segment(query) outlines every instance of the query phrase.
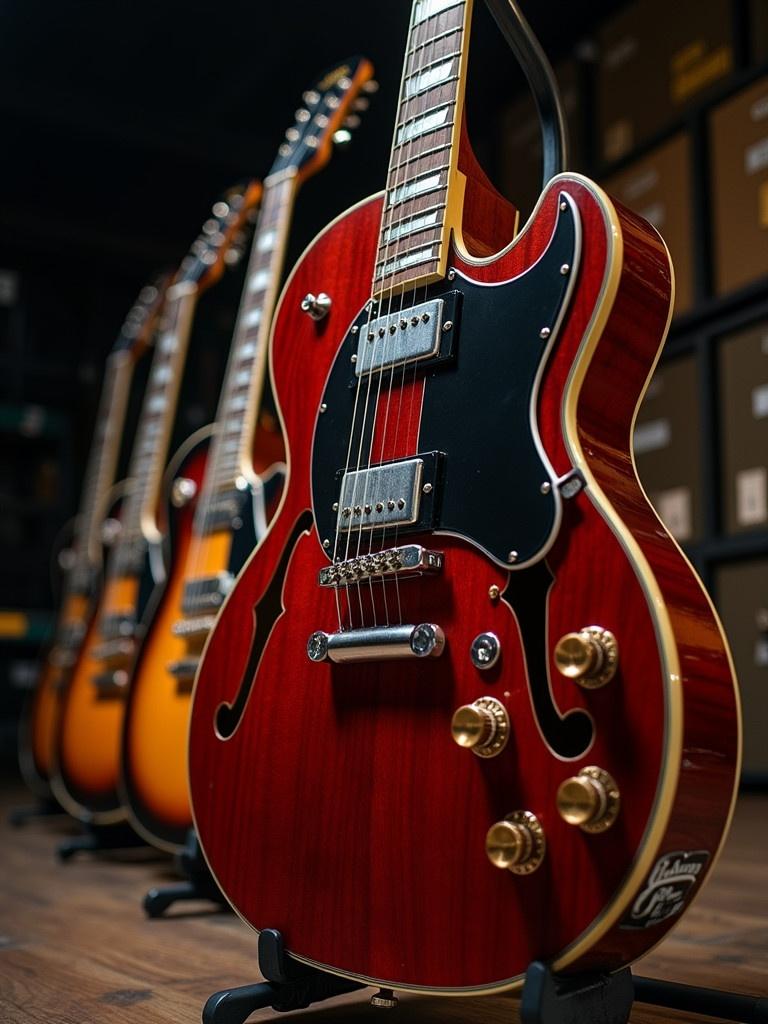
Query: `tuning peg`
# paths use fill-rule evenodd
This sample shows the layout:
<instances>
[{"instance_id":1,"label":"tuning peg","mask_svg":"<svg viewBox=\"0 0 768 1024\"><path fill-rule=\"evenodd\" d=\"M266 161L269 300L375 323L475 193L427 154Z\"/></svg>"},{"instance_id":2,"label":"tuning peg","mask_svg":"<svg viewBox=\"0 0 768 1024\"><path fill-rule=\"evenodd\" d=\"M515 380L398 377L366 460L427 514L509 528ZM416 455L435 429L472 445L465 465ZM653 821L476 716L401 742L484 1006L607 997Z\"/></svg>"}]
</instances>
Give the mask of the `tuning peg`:
<instances>
[{"instance_id":1,"label":"tuning peg","mask_svg":"<svg viewBox=\"0 0 768 1024\"><path fill-rule=\"evenodd\" d=\"M360 117L355 114L350 114L345 118L344 122L344 126L350 129L356 129L360 125L361 121Z\"/></svg>"},{"instance_id":2,"label":"tuning peg","mask_svg":"<svg viewBox=\"0 0 768 1024\"><path fill-rule=\"evenodd\" d=\"M316 104L320 98L320 94L315 90L309 90L303 94L302 98L304 103L309 106Z\"/></svg>"},{"instance_id":3,"label":"tuning peg","mask_svg":"<svg viewBox=\"0 0 768 1024\"><path fill-rule=\"evenodd\" d=\"M209 218L203 225L202 232L207 235L211 235L219 230L219 220L216 218Z\"/></svg>"},{"instance_id":4,"label":"tuning peg","mask_svg":"<svg viewBox=\"0 0 768 1024\"><path fill-rule=\"evenodd\" d=\"M230 207L225 201L217 201L212 208L213 216L219 219L226 217L229 212Z\"/></svg>"},{"instance_id":5,"label":"tuning peg","mask_svg":"<svg viewBox=\"0 0 768 1024\"><path fill-rule=\"evenodd\" d=\"M226 250L223 256L224 261L227 266L233 266L237 264L243 256L243 250L236 246L233 246Z\"/></svg>"},{"instance_id":6,"label":"tuning peg","mask_svg":"<svg viewBox=\"0 0 768 1024\"><path fill-rule=\"evenodd\" d=\"M313 149L318 147L318 140L315 136L311 136L311 135L306 138L304 143L308 148Z\"/></svg>"},{"instance_id":7,"label":"tuning peg","mask_svg":"<svg viewBox=\"0 0 768 1024\"><path fill-rule=\"evenodd\" d=\"M147 285L140 291L139 298L141 302L148 304L152 302L157 298L158 292L157 288L152 285Z\"/></svg>"},{"instance_id":8,"label":"tuning peg","mask_svg":"<svg viewBox=\"0 0 768 1024\"><path fill-rule=\"evenodd\" d=\"M279 155L284 157L290 155L292 149L291 145L287 143L283 143L278 149Z\"/></svg>"},{"instance_id":9,"label":"tuning peg","mask_svg":"<svg viewBox=\"0 0 768 1024\"><path fill-rule=\"evenodd\" d=\"M291 127L286 130L285 136L288 141L294 142L298 140L300 136L299 130L295 127Z\"/></svg>"},{"instance_id":10,"label":"tuning peg","mask_svg":"<svg viewBox=\"0 0 768 1024\"><path fill-rule=\"evenodd\" d=\"M364 111L368 109L370 105L370 101L364 97L359 97L354 101L352 105L352 109L358 111Z\"/></svg>"},{"instance_id":11,"label":"tuning peg","mask_svg":"<svg viewBox=\"0 0 768 1024\"><path fill-rule=\"evenodd\" d=\"M352 82L350 78L346 76L342 76L336 83L336 87L344 91L348 90L351 86Z\"/></svg>"},{"instance_id":12,"label":"tuning peg","mask_svg":"<svg viewBox=\"0 0 768 1024\"><path fill-rule=\"evenodd\" d=\"M340 104L340 98L332 94L325 99L325 104L328 108L332 110L338 108Z\"/></svg>"},{"instance_id":13,"label":"tuning peg","mask_svg":"<svg viewBox=\"0 0 768 1024\"><path fill-rule=\"evenodd\" d=\"M343 128L336 131L333 136L333 140L336 145L343 148L351 142L352 137L351 132Z\"/></svg>"},{"instance_id":14,"label":"tuning peg","mask_svg":"<svg viewBox=\"0 0 768 1024\"><path fill-rule=\"evenodd\" d=\"M299 108L295 113L295 118L299 123L303 123L309 120L310 116L310 112L305 108Z\"/></svg>"},{"instance_id":15,"label":"tuning peg","mask_svg":"<svg viewBox=\"0 0 768 1024\"><path fill-rule=\"evenodd\" d=\"M378 81L371 79L363 84L362 89L365 92L369 94L373 94L377 92L380 87Z\"/></svg>"}]
</instances>

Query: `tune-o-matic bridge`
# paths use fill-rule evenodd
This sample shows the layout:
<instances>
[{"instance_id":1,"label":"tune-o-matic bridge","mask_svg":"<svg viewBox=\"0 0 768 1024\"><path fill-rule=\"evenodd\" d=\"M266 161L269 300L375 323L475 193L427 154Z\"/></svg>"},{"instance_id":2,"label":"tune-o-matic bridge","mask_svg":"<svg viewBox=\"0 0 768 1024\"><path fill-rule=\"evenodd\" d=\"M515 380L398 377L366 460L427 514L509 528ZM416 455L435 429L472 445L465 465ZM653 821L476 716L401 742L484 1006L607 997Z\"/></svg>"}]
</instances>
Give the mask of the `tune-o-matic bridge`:
<instances>
[{"instance_id":1,"label":"tune-o-matic bridge","mask_svg":"<svg viewBox=\"0 0 768 1024\"><path fill-rule=\"evenodd\" d=\"M426 549L419 545L406 545L361 555L332 564L321 569L318 576L318 582L321 587L337 587L374 578L390 578L403 575L419 575L425 573L437 573L442 569L443 561L442 553Z\"/></svg>"}]
</instances>

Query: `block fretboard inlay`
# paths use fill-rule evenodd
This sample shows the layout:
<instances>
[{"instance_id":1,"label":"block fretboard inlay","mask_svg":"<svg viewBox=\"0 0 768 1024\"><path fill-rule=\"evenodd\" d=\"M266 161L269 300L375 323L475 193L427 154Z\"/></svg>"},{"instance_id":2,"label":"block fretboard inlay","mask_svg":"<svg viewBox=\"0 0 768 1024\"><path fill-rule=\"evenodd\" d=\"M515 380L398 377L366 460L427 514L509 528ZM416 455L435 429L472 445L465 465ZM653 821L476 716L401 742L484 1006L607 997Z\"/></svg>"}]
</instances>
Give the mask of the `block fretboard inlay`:
<instances>
[{"instance_id":1,"label":"block fretboard inlay","mask_svg":"<svg viewBox=\"0 0 768 1024\"><path fill-rule=\"evenodd\" d=\"M472 0L416 0L413 9L388 177L373 289L376 296L440 273L447 232L446 215L458 124L461 114L459 99L467 23Z\"/></svg>"}]
</instances>

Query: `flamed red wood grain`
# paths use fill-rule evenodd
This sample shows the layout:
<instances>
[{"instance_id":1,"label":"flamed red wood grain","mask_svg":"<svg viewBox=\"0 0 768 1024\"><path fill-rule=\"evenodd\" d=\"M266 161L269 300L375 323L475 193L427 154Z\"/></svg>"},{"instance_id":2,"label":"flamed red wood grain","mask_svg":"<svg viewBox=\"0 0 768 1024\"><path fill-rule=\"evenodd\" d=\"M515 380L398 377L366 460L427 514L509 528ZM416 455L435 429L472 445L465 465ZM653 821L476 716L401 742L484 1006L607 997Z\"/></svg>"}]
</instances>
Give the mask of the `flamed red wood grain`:
<instances>
[{"instance_id":1,"label":"flamed red wood grain","mask_svg":"<svg viewBox=\"0 0 768 1024\"><path fill-rule=\"evenodd\" d=\"M548 189L532 220L509 251L480 265L453 251L450 263L473 280L493 283L511 279L535 263L550 239L561 191L575 200L582 227L582 257L573 297L542 381L537 413L543 446L559 474L580 458L590 486L565 505L560 535L546 558L554 579L547 610L548 651L563 633L597 622L615 632L620 646L620 672L604 690L582 691L550 669L552 694L560 713L585 707L595 722L594 743L582 758L564 763L545 744L534 717L518 625L509 604L488 598L492 583L504 589L508 576L459 538L426 536L418 540L445 553L444 573L400 586L403 622L438 621L448 636L445 654L435 661L343 666L308 663L304 644L313 630L338 627L334 595L314 585L326 557L314 530L296 543L283 586L283 609L264 649L238 729L225 741L216 734L213 717L222 701L233 702L250 652L254 616L298 517L312 505L309 485L313 419L336 348L367 298L378 238L380 199L356 207L321 236L300 262L284 294L272 338L272 371L288 447L289 482L270 532L242 573L210 639L194 694L189 776L197 828L213 871L239 912L257 928L278 927L293 954L342 972L404 987L477 991L515 984L532 958L554 959L561 968L617 967L659 940L676 918L638 931L620 925L658 856L669 851L706 850L714 858L728 817L738 757L737 706L721 634L702 589L651 509L633 473L629 442L634 410L664 334L672 290L668 260L657 234L577 177L560 176ZM560 819L554 800L560 781L590 763L611 771L621 789L622 809L613 829L589 836ZM548 851L540 869L526 878L495 869L485 857L487 827L517 808L535 811L545 829ZM513 734L502 756L485 761L453 745L449 725L454 708L487 693L507 706ZM464 237L485 253L511 218L465 159L471 179L464 212ZM478 674L467 657L472 638L487 629L500 636L503 655L495 669ZM334 298L330 315L319 328L299 313L300 297L320 286ZM498 435L476 443L514 445L500 423ZM467 431L472 429L472 404L483 396L467 396ZM515 324L498 325L516 345Z\"/></svg>"}]
</instances>

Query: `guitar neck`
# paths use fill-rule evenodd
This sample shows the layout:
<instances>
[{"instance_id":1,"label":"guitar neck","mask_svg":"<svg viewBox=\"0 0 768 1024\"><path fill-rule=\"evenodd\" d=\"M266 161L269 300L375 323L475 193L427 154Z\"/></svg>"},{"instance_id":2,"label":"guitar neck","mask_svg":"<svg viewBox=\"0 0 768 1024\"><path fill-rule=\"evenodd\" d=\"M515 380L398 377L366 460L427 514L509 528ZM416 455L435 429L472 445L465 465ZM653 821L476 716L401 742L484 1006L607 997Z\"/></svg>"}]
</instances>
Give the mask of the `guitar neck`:
<instances>
[{"instance_id":1,"label":"guitar neck","mask_svg":"<svg viewBox=\"0 0 768 1024\"><path fill-rule=\"evenodd\" d=\"M76 560L73 572L73 586L78 590L78 578L85 587L91 571L101 563L101 518L107 494L114 481L135 362L134 356L127 349L117 349L111 353L107 361L96 423L86 471L78 516L74 544Z\"/></svg>"},{"instance_id":2,"label":"guitar neck","mask_svg":"<svg viewBox=\"0 0 768 1024\"><path fill-rule=\"evenodd\" d=\"M460 226L464 182L457 170L460 131L463 108L472 0L414 0L388 176L372 290L374 298L391 292L396 288L411 288L443 278L447 269L448 244L451 230Z\"/></svg>"},{"instance_id":3,"label":"guitar neck","mask_svg":"<svg viewBox=\"0 0 768 1024\"><path fill-rule=\"evenodd\" d=\"M216 418L216 430L203 489L209 495L232 489L240 476L251 474L251 449L263 393L271 319L276 301L297 184L295 174L289 174L266 179L260 214L257 222L226 374ZM198 516L205 517L206 494L198 504Z\"/></svg>"},{"instance_id":4,"label":"guitar neck","mask_svg":"<svg viewBox=\"0 0 768 1024\"><path fill-rule=\"evenodd\" d=\"M184 368L198 292L197 284L182 280L168 289L165 309L153 359L131 458L128 477L128 493L121 519L121 533L117 548L143 538L148 541L156 541L161 537L156 522L156 512Z\"/></svg>"}]
</instances>

